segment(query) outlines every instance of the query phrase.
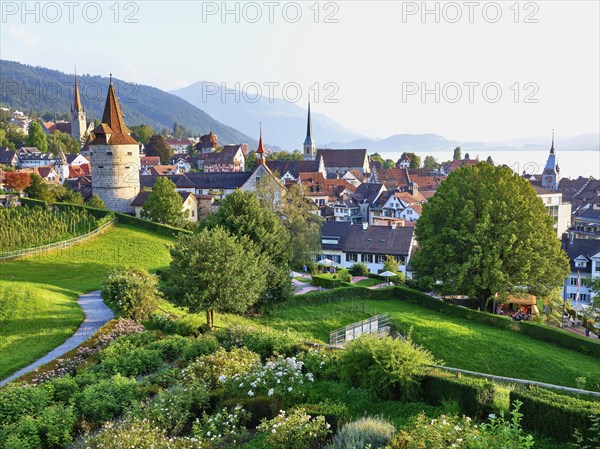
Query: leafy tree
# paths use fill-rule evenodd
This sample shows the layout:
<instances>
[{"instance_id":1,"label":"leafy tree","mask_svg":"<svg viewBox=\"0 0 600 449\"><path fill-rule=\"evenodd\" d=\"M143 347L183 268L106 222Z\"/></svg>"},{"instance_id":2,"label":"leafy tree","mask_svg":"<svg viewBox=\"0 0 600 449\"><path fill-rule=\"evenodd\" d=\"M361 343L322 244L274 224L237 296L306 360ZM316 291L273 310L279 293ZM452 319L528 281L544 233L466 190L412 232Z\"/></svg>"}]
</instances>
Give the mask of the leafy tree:
<instances>
[{"instance_id":1,"label":"leafy tree","mask_svg":"<svg viewBox=\"0 0 600 449\"><path fill-rule=\"evenodd\" d=\"M294 150L292 153L285 151L273 152L270 156L269 154L269 159L274 160L304 160L304 156L302 152L298 150Z\"/></svg>"},{"instance_id":2,"label":"leafy tree","mask_svg":"<svg viewBox=\"0 0 600 449\"><path fill-rule=\"evenodd\" d=\"M386 255L384 260L383 267L383 271L389 271L397 275L388 279L391 282L397 283L401 283L405 281L405 277L403 273L399 269L400 264L396 257L390 255Z\"/></svg>"},{"instance_id":3,"label":"leafy tree","mask_svg":"<svg viewBox=\"0 0 600 449\"><path fill-rule=\"evenodd\" d=\"M49 202L53 202L55 198L51 189L49 185L36 173L30 174L31 182L29 186L25 190L25 191L29 197Z\"/></svg>"},{"instance_id":4,"label":"leafy tree","mask_svg":"<svg viewBox=\"0 0 600 449\"><path fill-rule=\"evenodd\" d=\"M270 176L264 176L255 184L256 194L262 207L275 212L281 211L280 197L282 196L282 188L277 180ZM279 175L275 173L275 177L279 178Z\"/></svg>"},{"instance_id":5,"label":"leafy tree","mask_svg":"<svg viewBox=\"0 0 600 449\"><path fill-rule=\"evenodd\" d=\"M422 215L417 223L415 234L420 247L412 262L418 278L423 285L433 285L443 294L465 294L480 300L481 306L486 311L490 298L502 298L511 293L528 292L535 295L548 295L554 288L561 287L569 269L568 261L556 236L552 219L530 183L506 167L495 167L483 162L474 166L461 168L452 173L437 191L436 195L424 204ZM438 281L442 284L434 285Z\"/></svg>"},{"instance_id":6,"label":"leafy tree","mask_svg":"<svg viewBox=\"0 0 600 449\"><path fill-rule=\"evenodd\" d=\"M7 172L5 175L5 185L10 189L17 192L22 192L31 185L31 178L28 173L18 172Z\"/></svg>"},{"instance_id":7,"label":"leafy tree","mask_svg":"<svg viewBox=\"0 0 600 449\"><path fill-rule=\"evenodd\" d=\"M237 190L223 200L218 211L210 216L205 225L211 229L220 226L232 234L241 237L247 237L257 245L260 254L264 256L263 269L267 275L267 284L261 300L266 303L285 299L289 295L291 287L289 276L289 265L292 253L289 235L278 214L262 207L257 196L252 192L244 192Z\"/></svg>"},{"instance_id":8,"label":"leafy tree","mask_svg":"<svg viewBox=\"0 0 600 449\"><path fill-rule=\"evenodd\" d=\"M48 152L48 146L46 136L40 124L40 123L34 121L30 123L28 134L26 142L28 146L32 147L36 147L42 152Z\"/></svg>"},{"instance_id":9,"label":"leafy tree","mask_svg":"<svg viewBox=\"0 0 600 449\"><path fill-rule=\"evenodd\" d=\"M245 171L253 171L256 167L258 163L258 159L255 151L250 151L252 152L249 152L245 160Z\"/></svg>"},{"instance_id":10,"label":"leafy tree","mask_svg":"<svg viewBox=\"0 0 600 449\"><path fill-rule=\"evenodd\" d=\"M136 140L144 145L146 145L149 143L150 139L155 133L154 129L150 126L143 124L139 125L130 127L131 130Z\"/></svg>"},{"instance_id":11,"label":"leafy tree","mask_svg":"<svg viewBox=\"0 0 600 449\"><path fill-rule=\"evenodd\" d=\"M421 165L421 158L413 152L403 152L400 159L406 157L410 158L410 163L409 168L414 169L418 169Z\"/></svg>"},{"instance_id":12,"label":"leafy tree","mask_svg":"<svg viewBox=\"0 0 600 449\"><path fill-rule=\"evenodd\" d=\"M425 169L430 171L433 170L437 169L441 166L440 165L436 159L431 155L429 155L424 158L423 167Z\"/></svg>"},{"instance_id":13,"label":"leafy tree","mask_svg":"<svg viewBox=\"0 0 600 449\"><path fill-rule=\"evenodd\" d=\"M80 193L63 186L54 186L50 188L53 190L53 194L55 201L73 204L81 205L85 204L82 196Z\"/></svg>"},{"instance_id":14,"label":"leafy tree","mask_svg":"<svg viewBox=\"0 0 600 449\"><path fill-rule=\"evenodd\" d=\"M159 156L162 164L168 164L170 160L174 153L172 149L166 142L164 136L154 134L150 139L148 143L145 147L145 154L148 156Z\"/></svg>"},{"instance_id":15,"label":"leafy tree","mask_svg":"<svg viewBox=\"0 0 600 449\"><path fill-rule=\"evenodd\" d=\"M453 161L461 160L462 156L460 155L462 154L460 146L454 149L453 156Z\"/></svg>"},{"instance_id":16,"label":"leafy tree","mask_svg":"<svg viewBox=\"0 0 600 449\"><path fill-rule=\"evenodd\" d=\"M494 165L494 162L491 156L492 155L489 155L486 160L486 162L492 165Z\"/></svg>"},{"instance_id":17,"label":"leafy tree","mask_svg":"<svg viewBox=\"0 0 600 449\"><path fill-rule=\"evenodd\" d=\"M122 316L139 321L147 319L158 307L161 296L158 287L158 282L155 276L151 275L147 271L135 268L129 268L127 269L115 269L110 272L102 284L102 298L114 309Z\"/></svg>"},{"instance_id":18,"label":"leafy tree","mask_svg":"<svg viewBox=\"0 0 600 449\"><path fill-rule=\"evenodd\" d=\"M230 235L227 231L219 227L205 229L195 235L185 235L178 238L174 246L170 249L172 261L165 280L165 294L174 302L186 307L192 312L206 311L207 325L212 328L214 321L214 311L241 313L258 301L265 288L267 272L263 267L264 261L257 248L247 237Z\"/></svg>"},{"instance_id":19,"label":"leafy tree","mask_svg":"<svg viewBox=\"0 0 600 449\"><path fill-rule=\"evenodd\" d=\"M385 159L383 166L384 169L394 168L396 167L396 163L392 160L390 159Z\"/></svg>"},{"instance_id":20,"label":"leafy tree","mask_svg":"<svg viewBox=\"0 0 600 449\"><path fill-rule=\"evenodd\" d=\"M308 263L312 260L314 255L319 253L320 249L320 230L324 219L317 214L318 207L313 201L303 196L300 186L294 184L289 189L283 201L283 211L284 218L283 223L289 233L291 250L292 251L291 258L292 262L299 266Z\"/></svg>"},{"instance_id":21,"label":"leafy tree","mask_svg":"<svg viewBox=\"0 0 600 449\"><path fill-rule=\"evenodd\" d=\"M107 209L107 208L104 202L97 194L93 194L86 202L86 205L93 208L102 209Z\"/></svg>"},{"instance_id":22,"label":"leafy tree","mask_svg":"<svg viewBox=\"0 0 600 449\"><path fill-rule=\"evenodd\" d=\"M0 122L0 128L5 134L5 140L3 142L9 141L6 145L11 149L19 148L25 144L27 139L27 135L20 128L13 124L2 122Z\"/></svg>"},{"instance_id":23,"label":"leafy tree","mask_svg":"<svg viewBox=\"0 0 600 449\"><path fill-rule=\"evenodd\" d=\"M58 155L61 149L65 153L79 153L80 149L80 144L73 138L69 135L57 130L51 134L47 136L48 150L54 154L54 155Z\"/></svg>"},{"instance_id":24,"label":"leafy tree","mask_svg":"<svg viewBox=\"0 0 600 449\"><path fill-rule=\"evenodd\" d=\"M184 218L184 214L182 208L182 198L176 190L175 184L166 177L158 177L143 207L141 214L142 217L156 222L174 226L180 225Z\"/></svg>"},{"instance_id":25,"label":"leafy tree","mask_svg":"<svg viewBox=\"0 0 600 449\"><path fill-rule=\"evenodd\" d=\"M7 147L14 150L15 146L8 139L6 130L0 128L0 149L6 148ZM12 149L11 147L12 144Z\"/></svg>"}]
</instances>

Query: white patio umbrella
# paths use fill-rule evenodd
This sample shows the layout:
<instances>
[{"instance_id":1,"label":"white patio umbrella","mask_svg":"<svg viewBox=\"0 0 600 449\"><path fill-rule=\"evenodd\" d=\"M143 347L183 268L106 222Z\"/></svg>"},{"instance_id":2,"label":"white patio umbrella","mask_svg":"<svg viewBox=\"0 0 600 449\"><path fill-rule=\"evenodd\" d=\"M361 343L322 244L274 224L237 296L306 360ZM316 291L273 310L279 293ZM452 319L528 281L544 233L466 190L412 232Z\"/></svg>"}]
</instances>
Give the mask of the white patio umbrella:
<instances>
[{"instance_id":1,"label":"white patio umbrella","mask_svg":"<svg viewBox=\"0 0 600 449\"><path fill-rule=\"evenodd\" d=\"M390 271L386 271L379 274L379 275L384 277L388 280L387 281L389 285L389 278L392 277L397 276L397 273L394 273Z\"/></svg>"},{"instance_id":2,"label":"white patio umbrella","mask_svg":"<svg viewBox=\"0 0 600 449\"><path fill-rule=\"evenodd\" d=\"M579 312L586 310L589 306L584 304L578 303L576 305L572 307L572 310Z\"/></svg>"},{"instance_id":3,"label":"white patio umbrella","mask_svg":"<svg viewBox=\"0 0 600 449\"><path fill-rule=\"evenodd\" d=\"M325 258L320 260L316 263L319 265L332 266L334 262L332 260Z\"/></svg>"}]
</instances>

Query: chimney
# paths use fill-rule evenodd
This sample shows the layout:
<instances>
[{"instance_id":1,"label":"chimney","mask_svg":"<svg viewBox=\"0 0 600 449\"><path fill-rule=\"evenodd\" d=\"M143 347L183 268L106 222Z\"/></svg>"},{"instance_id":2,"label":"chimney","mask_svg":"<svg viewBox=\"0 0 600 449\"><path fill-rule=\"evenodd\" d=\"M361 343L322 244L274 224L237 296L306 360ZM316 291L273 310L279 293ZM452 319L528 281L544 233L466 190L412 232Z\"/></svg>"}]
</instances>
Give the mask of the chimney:
<instances>
[{"instance_id":1,"label":"chimney","mask_svg":"<svg viewBox=\"0 0 600 449\"><path fill-rule=\"evenodd\" d=\"M363 222L362 225L364 231L366 231L368 228L368 222Z\"/></svg>"},{"instance_id":2,"label":"chimney","mask_svg":"<svg viewBox=\"0 0 600 449\"><path fill-rule=\"evenodd\" d=\"M392 230L395 230L397 226L397 224L394 220L393 222L392 220L391 225Z\"/></svg>"}]
</instances>

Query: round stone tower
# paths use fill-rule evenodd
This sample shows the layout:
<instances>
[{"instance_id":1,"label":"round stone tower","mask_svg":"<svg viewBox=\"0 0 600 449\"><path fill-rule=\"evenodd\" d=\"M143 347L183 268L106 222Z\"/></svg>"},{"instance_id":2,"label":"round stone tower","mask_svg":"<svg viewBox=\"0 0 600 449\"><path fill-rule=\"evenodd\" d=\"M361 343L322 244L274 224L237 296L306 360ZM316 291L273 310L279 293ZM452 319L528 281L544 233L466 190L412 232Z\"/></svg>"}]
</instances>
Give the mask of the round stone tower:
<instances>
[{"instance_id":1,"label":"round stone tower","mask_svg":"<svg viewBox=\"0 0 600 449\"><path fill-rule=\"evenodd\" d=\"M101 125L96 126L93 132L94 138L89 144L90 160L92 171L92 192L100 197L110 210L127 213L135 212L130 203L140 191L139 172L139 143L130 135L131 131L126 127L111 78Z\"/></svg>"}]
</instances>

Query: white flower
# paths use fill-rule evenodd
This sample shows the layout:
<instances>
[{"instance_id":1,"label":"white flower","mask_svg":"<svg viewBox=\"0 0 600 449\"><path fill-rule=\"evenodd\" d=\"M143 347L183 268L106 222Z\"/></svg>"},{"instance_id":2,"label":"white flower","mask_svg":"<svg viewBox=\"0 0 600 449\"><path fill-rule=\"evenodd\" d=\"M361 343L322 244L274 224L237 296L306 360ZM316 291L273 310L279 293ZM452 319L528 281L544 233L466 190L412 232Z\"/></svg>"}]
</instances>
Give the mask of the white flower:
<instances>
[{"instance_id":1,"label":"white flower","mask_svg":"<svg viewBox=\"0 0 600 449\"><path fill-rule=\"evenodd\" d=\"M276 429L272 429L272 433L275 434L276 433Z\"/></svg>"},{"instance_id":2,"label":"white flower","mask_svg":"<svg viewBox=\"0 0 600 449\"><path fill-rule=\"evenodd\" d=\"M274 389L272 388L268 390L268 396L272 396L274 393Z\"/></svg>"},{"instance_id":3,"label":"white flower","mask_svg":"<svg viewBox=\"0 0 600 449\"><path fill-rule=\"evenodd\" d=\"M491 413L487 416L491 419L495 419L496 417L496 415L492 413Z\"/></svg>"},{"instance_id":4,"label":"white flower","mask_svg":"<svg viewBox=\"0 0 600 449\"><path fill-rule=\"evenodd\" d=\"M252 397L253 395L254 397L254 392L251 390L248 391L248 396Z\"/></svg>"},{"instance_id":5,"label":"white flower","mask_svg":"<svg viewBox=\"0 0 600 449\"><path fill-rule=\"evenodd\" d=\"M288 387L288 391L290 392L294 389L291 387L292 386Z\"/></svg>"}]
</instances>

